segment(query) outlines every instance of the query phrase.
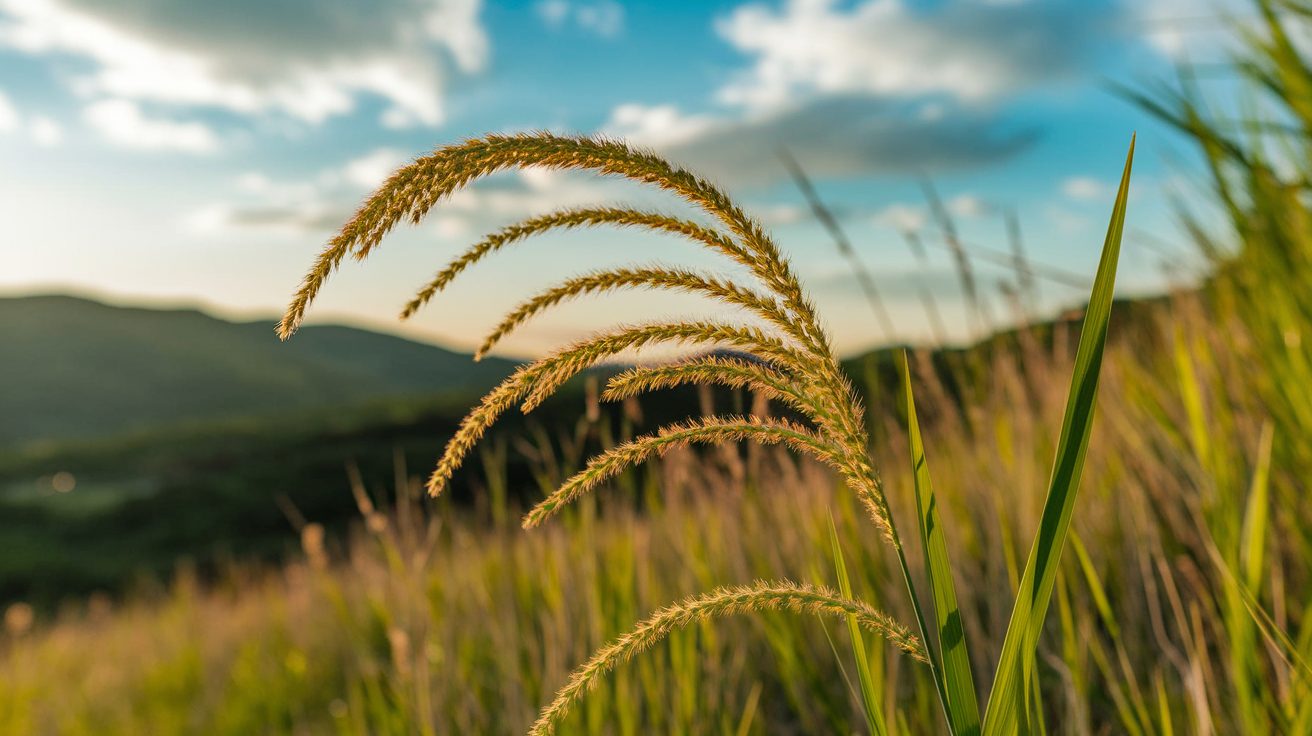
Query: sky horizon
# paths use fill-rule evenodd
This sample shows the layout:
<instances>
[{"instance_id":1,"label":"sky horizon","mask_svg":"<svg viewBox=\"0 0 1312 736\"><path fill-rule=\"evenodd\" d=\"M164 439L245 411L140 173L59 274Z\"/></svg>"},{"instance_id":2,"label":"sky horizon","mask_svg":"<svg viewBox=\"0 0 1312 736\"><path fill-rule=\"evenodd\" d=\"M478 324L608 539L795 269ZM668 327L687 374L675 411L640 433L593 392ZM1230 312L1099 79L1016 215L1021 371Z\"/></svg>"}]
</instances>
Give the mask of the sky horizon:
<instances>
[{"instance_id":1,"label":"sky horizon","mask_svg":"<svg viewBox=\"0 0 1312 736\"><path fill-rule=\"evenodd\" d=\"M632 3L592 0L481 3L476 0L386 0L366 9L346 0L198 3L157 0L0 0L0 217L7 223L0 294L71 292L117 303L195 305L229 318L269 317L279 312L317 252L363 197L395 167L438 146L489 132L536 130L620 136L710 176L767 224L815 297L841 351L852 352L886 341L924 342L937 334L924 304L928 293L955 341L973 336L950 255L921 184L931 180L969 248L997 325L1009 314L1009 215L1019 224L1028 257L1041 269L1034 311L1042 315L1085 301L1130 135L1139 137L1119 291L1146 295L1197 277L1199 261L1173 224L1172 196L1189 203L1196 162L1188 145L1114 90L1171 81L1180 62L1224 71L1225 13L1245 13L1237 3L996 0L795 0L791 2ZM408 324L394 318L414 289L484 233L550 209L617 201L683 213L677 201L626 184L533 170L491 178L439 205L419 228L399 228L366 264L345 263L310 312L310 322L352 323L468 351L516 303L567 276L621 263L671 262L734 276L734 270L683 243L628 232L601 230L529 241L479 265ZM527 325L506 342L502 355L530 356L615 322L716 312L697 299L635 294L584 299ZM791 179L779 149L796 159L841 223L893 317L894 335L882 331L853 272ZM1202 84L1225 91L1224 72Z\"/></svg>"}]
</instances>

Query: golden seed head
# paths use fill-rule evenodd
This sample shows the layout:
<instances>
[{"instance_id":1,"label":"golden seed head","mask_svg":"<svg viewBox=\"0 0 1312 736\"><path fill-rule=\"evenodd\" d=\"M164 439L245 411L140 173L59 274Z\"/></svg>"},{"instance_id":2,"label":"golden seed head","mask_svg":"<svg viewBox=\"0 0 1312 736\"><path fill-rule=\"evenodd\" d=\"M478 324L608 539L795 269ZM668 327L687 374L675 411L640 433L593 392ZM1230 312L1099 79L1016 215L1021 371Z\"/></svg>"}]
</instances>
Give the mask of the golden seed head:
<instances>
[{"instance_id":1,"label":"golden seed head","mask_svg":"<svg viewBox=\"0 0 1312 736\"><path fill-rule=\"evenodd\" d=\"M688 320L617 327L564 348L520 368L489 392L461 422L428 481L429 494L440 494L469 452L500 416L516 405L529 412L579 374L622 353L658 344L732 348L746 357L704 356L667 365L636 367L613 377L597 399L630 403L643 393L681 385L722 386L751 390L756 398L753 416L707 416L697 421L667 426L602 453L527 514L524 526L535 526L564 506L628 468L682 446L745 441L784 445L829 464L857 495L887 539L897 545L880 480L869 462L863 410L797 277L771 237L718 187L650 152L602 137L543 134L489 135L438 149L397 171L365 201L320 254L293 297L277 331L285 339L295 331L322 286L347 255L363 260L398 222L419 223L440 200L479 179L503 170L527 167L581 171L624 178L670 192L711 217L710 227L665 214L613 207L562 210L519 222L485 237L447 265L403 308L402 319L411 316L467 269L498 250L550 231L599 226L634 228L682 237L743 267L751 277L747 284L671 266L610 269L572 278L533 297L508 314L479 347L477 359L534 316L571 299L623 289L638 288L694 293L753 316L762 326ZM573 703L605 672L682 626L719 616L755 611L780 610L851 617L917 659L926 657L921 642L884 614L828 590L785 582L723 589L665 608L599 652L574 674L532 729L533 734L547 734ZM767 416L766 401L781 401L811 424ZM388 633L396 661L408 661L409 640L400 629ZM322 557L322 528L317 539L308 526L302 540L310 558Z\"/></svg>"}]
</instances>

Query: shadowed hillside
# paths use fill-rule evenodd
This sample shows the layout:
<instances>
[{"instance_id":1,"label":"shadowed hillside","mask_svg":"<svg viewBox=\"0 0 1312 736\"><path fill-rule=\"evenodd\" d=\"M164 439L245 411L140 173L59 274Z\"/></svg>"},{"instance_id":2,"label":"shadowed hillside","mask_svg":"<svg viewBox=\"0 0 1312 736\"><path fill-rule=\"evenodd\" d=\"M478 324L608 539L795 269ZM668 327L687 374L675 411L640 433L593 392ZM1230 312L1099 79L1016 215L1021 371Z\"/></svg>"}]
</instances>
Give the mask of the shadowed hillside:
<instances>
[{"instance_id":1,"label":"shadowed hillside","mask_svg":"<svg viewBox=\"0 0 1312 736\"><path fill-rule=\"evenodd\" d=\"M403 395L474 392L487 387L509 372L512 362L493 358L475 364L468 356L402 338L341 326L309 326L295 342L281 343L274 334L272 321L231 323L194 310L162 310L116 307L68 295L0 299L0 344L5 346L0 368L0 418L0 443L13 446L44 440L90 438L184 422L190 423L334 406Z\"/></svg>"}]
</instances>

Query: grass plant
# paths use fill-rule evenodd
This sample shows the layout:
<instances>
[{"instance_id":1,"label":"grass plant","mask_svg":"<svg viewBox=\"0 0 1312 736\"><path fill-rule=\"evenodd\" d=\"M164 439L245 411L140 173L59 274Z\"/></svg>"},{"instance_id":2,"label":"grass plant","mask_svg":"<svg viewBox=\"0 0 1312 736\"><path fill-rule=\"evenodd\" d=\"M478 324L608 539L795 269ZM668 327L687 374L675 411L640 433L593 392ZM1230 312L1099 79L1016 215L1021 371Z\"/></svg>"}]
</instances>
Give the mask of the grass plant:
<instances>
[{"instance_id":1,"label":"grass plant","mask_svg":"<svg viewBox=\"0 0 1312 736\"><path fill-rule=\"evenodd\" d=\"M442 148L397 171L366 201L314 264L280 324L280 335L290 338L327 277L348 254L362 261L399 220L419 221L446 196L495 171L533 166L616 175L673 192L719 223L711 228L663 214L619 209L564 210L512 225L474 245L439 273L402 311L408 317L467 268L499 248L554 229L613 224L679 234L741 265L754 277L750 286L676 267L659 266L601 271L573 278L530 299L511 312L480 346L480 357L533 316L568 299L592 293L635 288L696 293L753 316L757 322L679 321L620 327L583 340L518 369L465 418L428 481L429 493L438 496L462 461L499 416L516 404L527 413L579 373L627 351L662 343L679 343L708 349L730 345L753 360L706 359L632 369L610 381L605 397L627 397L681 383L751 388L784 402L810 424L759 416L711 416L665 427L607 450L559 486L525 515L523 526L530 529L632 467L682 446L746 441L783 445L831 467L861 502L895 554L920 636L939 645L927 647L883 616L849 598L787 581L720 590L662 611L588 660L542 713L530 732L545 735L602 673L679 627L715 614L783 609L847 613L850 624L881 634L928 666L950 733L979 734L981 722L959 621L952 625L953 582L920 453L916 456L921 539L929 565L931 596L921 597L880 477L870 459L864 409L791 266L762 227L713 184L652 154L609 139L541 134L508 136L494 135ZM984 734L1013 733L1031 714L1034 658L1072 513L1090 433L1128 194L1132 141L1075 361L1075 371L1040 530L1025 568L983 723ZM937 629L928 627L926 610L942 611ZM861 664L863 689L870 680ZM913 453L920 440L914 429Z\"/></svg>"}]
</instances>

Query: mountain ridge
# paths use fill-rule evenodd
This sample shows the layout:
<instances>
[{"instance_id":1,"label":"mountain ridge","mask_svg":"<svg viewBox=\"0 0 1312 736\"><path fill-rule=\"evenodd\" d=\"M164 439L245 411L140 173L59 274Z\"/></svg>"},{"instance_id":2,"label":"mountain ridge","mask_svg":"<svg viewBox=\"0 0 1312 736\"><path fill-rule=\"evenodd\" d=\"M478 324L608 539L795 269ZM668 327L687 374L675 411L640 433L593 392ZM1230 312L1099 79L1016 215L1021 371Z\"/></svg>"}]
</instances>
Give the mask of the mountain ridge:
<instances>
[{"instance_id":1,"label":"mountain ridge","mask_svg":"<svg viewBox=\"0 0 1312 736\"><path fill-rule=\"evenodd\" d=\"M259 416L409 395L466 394L489 388L513 369L515 362L495 357L475 363L469 355L394 335L343 325L306 325L294 340L282 342L274 335L274 320L231 321L192 307L163 308L111 305L91 298L65 294L0 297L0 442L7 446L111 435L174 423Z\"/></svg>"}]
</instances>

